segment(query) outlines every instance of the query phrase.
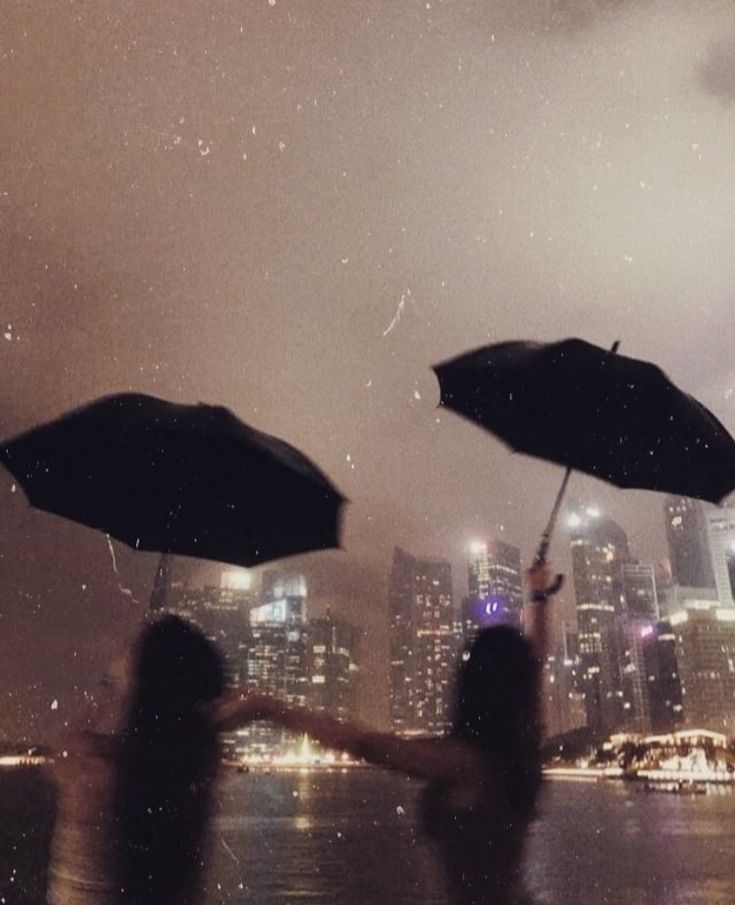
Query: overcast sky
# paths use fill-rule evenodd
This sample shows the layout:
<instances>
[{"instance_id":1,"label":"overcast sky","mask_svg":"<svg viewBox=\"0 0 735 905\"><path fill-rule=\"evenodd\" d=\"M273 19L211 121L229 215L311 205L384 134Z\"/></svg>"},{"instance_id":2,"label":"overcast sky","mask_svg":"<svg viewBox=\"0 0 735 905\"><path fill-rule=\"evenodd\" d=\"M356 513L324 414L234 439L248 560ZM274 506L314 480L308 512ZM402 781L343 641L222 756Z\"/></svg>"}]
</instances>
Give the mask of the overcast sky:
<instances>
[{"instance_id":1,"label":"overcast sky","mask_svg":"<svg viewBox=\"0 0 735 905\"><path fill-rule=\"evenodd\" d=\"M387 573L393 545L453 559L458 593L466 588L461 559L471 536L501 532L530 556L561 476L560 469L513 455L482 431L436 408L439 391L429 365L479 344L513 338L548 340L573 335L660 363L675 381L702 399L731 430L735 428L734 306L735 10L731 2L562 2L277 0L122 4L108 0L33 3L6 0L0 10L0 120L4 127L0 153L0 434L9 435L103 393L131 389L178 400L225 403L246 421L302 447L349 497L343 552L304 558L318 611L330 603L366 626L367 673L383 664ZM82 688L94 687L108 657L140 616L140 608L119 592L105 538L29 508L4 471L0 476L0 667L0 733L40 735L75 713ZM645 559L665 554L660 497L614 490L576 476L571 494L606 509L629 531L632 549ZM116 547L120 581L143 601L156 561ZM367 680L367 713L381 716L380 678ZM179 575L212 580L217 570L179 561ZM559 534L557 558L564 563L565 538Z\"/></svg>"}]
</instances>

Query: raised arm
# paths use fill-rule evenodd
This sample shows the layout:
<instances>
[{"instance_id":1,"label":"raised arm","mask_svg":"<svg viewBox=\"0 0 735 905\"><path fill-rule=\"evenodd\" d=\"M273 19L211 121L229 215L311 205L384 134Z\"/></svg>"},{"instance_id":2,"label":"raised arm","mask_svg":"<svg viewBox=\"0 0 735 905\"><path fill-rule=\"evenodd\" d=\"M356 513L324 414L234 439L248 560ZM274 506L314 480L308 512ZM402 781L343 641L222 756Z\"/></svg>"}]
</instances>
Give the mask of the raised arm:
<instances>
[{"instance_id":1,"label":"raised arm","mask_svg":"<svg viewBox=\"0 0 735 905\"><path fill-rule=\"evenodd\" d=\"M462 741L449 738L425 739L405 739L390 733L375 731L356 722L341 721L326 715L315 713L305 708L291 706L277 699L257 694L245 694L234 692L223 699L216 724L225 732L259 719L271 720L296 733L304 733L326 747L343 751L376 765L400 771L418 778L456 780L479 774L483 764L473 748Z\"/></svg>"}]
</instances>

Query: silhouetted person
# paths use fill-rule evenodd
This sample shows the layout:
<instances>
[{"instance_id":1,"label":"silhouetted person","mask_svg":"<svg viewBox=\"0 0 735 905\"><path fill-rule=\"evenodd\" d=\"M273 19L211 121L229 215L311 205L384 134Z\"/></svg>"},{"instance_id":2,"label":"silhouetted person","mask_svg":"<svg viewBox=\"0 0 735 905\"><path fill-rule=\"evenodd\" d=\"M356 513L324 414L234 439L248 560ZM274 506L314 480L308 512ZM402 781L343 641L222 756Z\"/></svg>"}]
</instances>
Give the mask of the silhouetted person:
<instances>
[{"instance_id":1,"label":"silhouetted person","mask_svg":"<svg viewBox=\"0 0 735 905\"><path fill-rule=\"evenodd\" d=\"M541 737L540 693L541 665L546 645L549 572L545 566L537 566L528 574L533 604L528 638L514 628L499 626L482 630L464 656L459 671L453 727L448 737L429 739L408 739L325 717L262 695L231 695L229 705L220 708L226 723L234 727L254 719L270 719L295 732L304 732L326 746L341 749L370 762L430 781L423 798L423 825L439 848L449 883L452 901L458 905L519 905L529 901L522 882L522 855L529 826L534 816L541 777L540 749Z\"/></svg>"},{"instance_id":2,"label":"silhouetted person","mask_svg":"<svg viewBox=\"0 0 735 905\"><path fill-rule=\"evenodd\" d=\"M219 753L214 702L225 686L220 654L199 630L175 616L167 616L145 627L123 661L118 661L113 672L110 699L97 715L97 730L75 733L57 753L52 773L58 787L58 809L49 874L48 905L190 905L198 900L205 833Z\"/></svg>"}]
</instances>

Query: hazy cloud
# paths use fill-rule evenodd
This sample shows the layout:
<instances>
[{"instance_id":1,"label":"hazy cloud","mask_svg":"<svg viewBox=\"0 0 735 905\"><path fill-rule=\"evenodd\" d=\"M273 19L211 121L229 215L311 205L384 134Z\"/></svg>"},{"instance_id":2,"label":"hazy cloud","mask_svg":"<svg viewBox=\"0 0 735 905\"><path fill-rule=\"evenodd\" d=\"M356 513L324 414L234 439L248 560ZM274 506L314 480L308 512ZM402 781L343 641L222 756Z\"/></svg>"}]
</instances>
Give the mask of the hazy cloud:
<instances>
[{"instance_id":1,"label":"hazy cloud","mask_svg":"<svg viewBox=\"0 0 735 905\"><path fill-rule=\"evenodd\" d=\"M635 5L628 0L519 0L499 0L490 4L484 0L478 0L475 5L477 15L482 17L486 24L498 29L506 28L535 33L566 31L575 32L615 18L628 7L640 7L641 3Z\"/></svg>"},{"instance_id":2,"label":"hazy cloud","mask_svg":"<svg viewBox=\"0 0 735 905\"><path fill-rule=\"evenodd\" d=\"M699 67L698 74L699 83L707 93L727 103L735 102L735 33L723 41L710 45L705 58Z\"/></svg>"}]
</instances>

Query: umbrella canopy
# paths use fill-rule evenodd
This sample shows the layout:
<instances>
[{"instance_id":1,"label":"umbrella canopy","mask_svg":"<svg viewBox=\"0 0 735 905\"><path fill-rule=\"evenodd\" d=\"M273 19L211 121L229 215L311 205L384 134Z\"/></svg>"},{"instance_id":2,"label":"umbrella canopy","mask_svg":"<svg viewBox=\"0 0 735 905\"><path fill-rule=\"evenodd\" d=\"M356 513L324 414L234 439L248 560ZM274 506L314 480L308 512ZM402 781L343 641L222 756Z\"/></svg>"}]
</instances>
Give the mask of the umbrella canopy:
<instances>
[{"instance_id":1,"label":"umbrella canopy","mask_svg":"<svg viewBox=\"0 0 735 905\"><path fill-rule=\"evenodd\" d=\"M0 445L0 460L13 474L33 506L103 531L137 549L180 554L247 566L298 553L339 546L339 517L343 497L316 466L291 445L247 426L225 408L205 405L179 405L146 395L122 394L102 398Z\"/></svg>"},{"instance_id":2,"label":"umbrella canopy","mask_svg":"<svg viewBox=\"0 0 735 905\"><path fill-rule=\"evenodd\" d=\"M434 367L441 389L441 404L492 432L513 449L578 470L624 488L642 488L719 502L735 488L735 441L716 417L695 399L678 389L657 366L606 351L577 338L555 343L505 342L473 351Z\"/></svg>"}]
</instances>

